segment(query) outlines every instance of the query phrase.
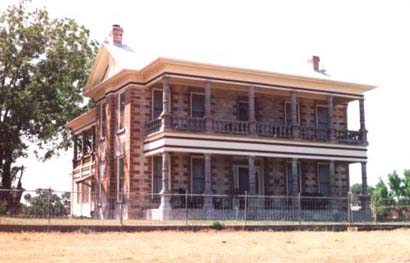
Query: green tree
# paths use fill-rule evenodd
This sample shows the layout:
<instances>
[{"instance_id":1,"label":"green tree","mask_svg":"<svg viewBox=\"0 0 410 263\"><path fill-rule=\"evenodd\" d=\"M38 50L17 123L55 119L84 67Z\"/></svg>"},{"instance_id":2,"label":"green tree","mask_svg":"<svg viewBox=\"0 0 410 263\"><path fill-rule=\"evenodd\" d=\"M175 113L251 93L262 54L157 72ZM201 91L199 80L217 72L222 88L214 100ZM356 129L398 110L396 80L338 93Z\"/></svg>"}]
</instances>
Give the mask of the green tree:
<instances>
[{"instance_id":1,"label":"green tree","mask_svg":"<svg viewBox=\"0 0 410 263\"><path fill-rule=\"evenodd\" d=\"M52 191L48 189L38 189L36 192L36 196L31 196L31 194L25 194L24 199L27 203L23 210L23 213L28 216L41 217L45 217L49 215L52 217L68 216L70 212L70 192L63 193L61 197Z\"/></svg>"},{"instance_id":2,"label":"green tree","mask_svg":"<svg viewBox=\"0 0 410 263\"><path fill-rule=\"evenodd\" d=\"M18 5L9 6L4 12L0 13L0 175L1 181L0 188L11 189L19 170L14 165L18 158L26 157L28 145L33 142L42 153L37 156L45 161L61 149L67 149L71 144L69 132L65 128L66 122L81 114L87 108L81 93L97 50L95 41L90 40L88 30L71 19L58 19L50 18L48 12L44 9L30 10L26 1L21 1ZM0 202L8 199L10 195L0 195Z\"/></svg>"}]
</instances>

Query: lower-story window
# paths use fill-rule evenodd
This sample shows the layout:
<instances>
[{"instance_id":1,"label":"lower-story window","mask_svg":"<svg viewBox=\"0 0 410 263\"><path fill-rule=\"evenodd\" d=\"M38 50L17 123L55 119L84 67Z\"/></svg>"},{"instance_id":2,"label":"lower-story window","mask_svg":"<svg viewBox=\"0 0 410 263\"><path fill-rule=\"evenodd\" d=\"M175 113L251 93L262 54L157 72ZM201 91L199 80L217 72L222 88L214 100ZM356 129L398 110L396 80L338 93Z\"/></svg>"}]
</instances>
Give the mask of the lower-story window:
<instances>
[{"instance_id":1,"label":"lower-story window","mask_svg":"<svg viewBox=\"0 0 410 263\"><path fill-rule=\"evenodd\" d=\"M152 161L152 165L153 169L152 170L152 193L157 194L162 190L162 157L160 156L154 156Z\"/></svg>"},{"instance_id":2,"label":"lower-story window","mask_svg":"<svg viewBox=\"0 0 410 263\"><path fill-rule=\"evenodd\" d=\"M204 158L200 157L192 157L191 162L191 167L192 187L192 193L195 194L201 194L204 192L205 182L205 163Z\"/></svg>"},{"instance_id":3,"label":"lower-story window","mask_svg":"<svg viewBox=\"0 0 410 263\"><path fill-rule=\"evenodd\" d=\"M117 158L117 164L117 200L122 200L122 196L124 191L124 157L122 156Z\"/></svg>"},{"instance_id":4,"label":"lower-story window","mask_svg":"<svg viewBox=\"0 0 410 263\"><path fill-rule=\"evenodd\" d=\"M77 204L79 204L81 200L81 183L76 183L76 198Z\"/></svg>"},{"instance_id":5,"label":"lower-story window","mask_svg":"<svg viewBox=\"0 0 410 263\"><path fill-rule=\"evenodd\" d=\"M297 163L297 176L296 189L293 189L294 181L294 179L292 175L292 162L290 161L288 162L287 163L287 190L288 194L292 194L299 193L302 191L300 176L301 178L301 166L299 160Z\"/></svg>"},{"instance_id":6,"label":"lower-story window","mask_svg":"<svg viewBox=\"0 0 410 263\"><path fill-rule=\"evenodd\" d=\"M322 196L329 196L330 194L330 176L329 165L327 164L319 164L318 167L319 187L319 191Z\"/></svg>"}]
</instances>

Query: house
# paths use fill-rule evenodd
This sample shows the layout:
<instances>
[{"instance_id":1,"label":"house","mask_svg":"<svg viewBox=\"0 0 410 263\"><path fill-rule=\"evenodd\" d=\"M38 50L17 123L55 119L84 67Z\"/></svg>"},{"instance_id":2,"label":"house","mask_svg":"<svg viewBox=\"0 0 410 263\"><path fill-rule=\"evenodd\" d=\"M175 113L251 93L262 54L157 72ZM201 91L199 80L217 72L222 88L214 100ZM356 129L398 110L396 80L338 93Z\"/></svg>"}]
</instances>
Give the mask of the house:
<instances>
[{"instance_id":1,"label":"house","mask_svg":"<svg viewBox=\"0 0 410 263\"><path fill-rule=\"evenodd\" d=\"M121 213L125 217L177 218L183 199L177 199L174 194L205 195L196 200L199 205L189 207L198 211L206 211L208 215L216 214L221 208L225 210L242 209L243 205L232 205L233 201L223 202L215 196L272 196L291 197L299 194L316 195L333 198L346 197L349 190L349 164L361 163L363 193L367 194L367 132L365 124L364 93L376 87L335 80L321 70L319 57L313 56L313 69L304 75L294 75L213 65L164 58L160 58L145 66L138 65L138 57L132 49L122 43L123 28L115 24L112 29L112 42L102 43L83 94L96 102L96 107L68 123L74 137L73 186L72 215L94 216L104 218L116 217ZM360 130L347 130L347 113L348 103L359 100ZM274 209L268 202L258 202L258 210ZM339 208L346 210L346 203Z\"/></svg>"}]
</instances>

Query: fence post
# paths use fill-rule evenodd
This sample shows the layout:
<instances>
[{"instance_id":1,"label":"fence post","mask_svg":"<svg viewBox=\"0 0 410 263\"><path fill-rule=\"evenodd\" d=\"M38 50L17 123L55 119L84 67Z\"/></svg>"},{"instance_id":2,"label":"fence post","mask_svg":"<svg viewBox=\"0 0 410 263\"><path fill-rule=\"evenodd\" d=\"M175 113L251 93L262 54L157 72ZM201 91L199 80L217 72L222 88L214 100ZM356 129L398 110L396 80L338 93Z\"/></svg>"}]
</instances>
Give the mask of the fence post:
<instances>
[{"instance_id":1,"label":"fence post","mask_svg":"<svg viewBox=\"0 0 410 263\"><path fill-rule=\"evenodd\" d=\"M50 211L51 195L51 188L49 187L48 191L48 195L47 200L48 198L47 205L47 232L49 231L50 223Z\"/></svg>"},{"instance_id":2,"label":"fence post","mask_svg":"<svg viewBox=\"0 0 410 263\"><path fill-rule=\"evenodd\" d=\"M298 222L300 226L301 224L301 219L302 221L301 214L301 194L299 191L298 196Z\"/></svg>"},{"instance_id":3,"label":"fence post","mask_svg":"<svg viewBox=\"0 0 410 263\"><path fill-rule=\"evenodd\" d=\"M244 226L248 225L247 224L247 214L248 198L247 191L245 191L245 195L244 206Z\"/></svg>"},{"instance_id":4,"label":"fence post","mask_svg":"<svg viewBox=\"0 0 410 263\"><path fill-rule=\"evenodd\" d=\"M185 189L185 224L188 225L188 189Z\"/></svg>"},{"instance_id":5,"label":"fence post","mask_svg":"<svg viewBox=\"0 0 410 263\"><path fill-rule=\"evenodd\" d=\"M352 193L349 191L347 195L347 214L348 212L347 216L348 224L351 225L352 220L351 213L352 197Z\"/></svg>"}]
</instances>

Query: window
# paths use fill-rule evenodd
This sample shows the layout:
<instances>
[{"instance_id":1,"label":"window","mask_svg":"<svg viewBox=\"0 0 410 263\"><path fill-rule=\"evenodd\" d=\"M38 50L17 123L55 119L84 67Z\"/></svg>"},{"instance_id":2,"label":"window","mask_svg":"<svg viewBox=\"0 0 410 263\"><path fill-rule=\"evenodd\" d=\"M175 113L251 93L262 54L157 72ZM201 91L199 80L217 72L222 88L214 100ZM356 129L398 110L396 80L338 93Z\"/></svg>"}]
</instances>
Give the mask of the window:
<instances>
[{"instance_id":1,"label":"window","mask_svg":"<svg viewBox=\"0 0 410 263\"><path fill-rule=\"evenodd\" d=\"M88 203L90 200L90 187L88 185L84 184L82 184L82 203Z\"/></svg>"},{"instance_id":2,"label":"window","mask_svg":"<svg viewBox=\"0 0 410 263\"><path fill-rule=\"evenodd\" d=\"M204 158L198 157L193 157L191 160L191 166L192 186L192 193L195 194L201 194L204 192L205 182L205 163Z\"/></svg>"},{"instance_id":3,"label":"window","mask_svg":"<svg viewBox=\"0 0 410 263\"><path fill-rule=\"evenodd\" d=\"M105 102L101 104L101 113L100 118L101 116L100 125L100 137L103 138L105 137L106 131L106 104Z\"/></svg>"},{"instance_id":4,"label":"window","mask_svg":"<svg viewBox=\"0 0 410 263\"><path fill-rule=\"evenodd\" d=\"M289 102L285 103L285 124L287 125L291 125L292 123L292 116L291 111L292 113L291 104L292 103L287 103ZM296 104L296 122L299 124L300 113L299 108L299 104Z\"/></svg>"},{"instance_id":5,"label":"window","mask_svg":"<svg viewBox=\"0 0 410 263\"><path fill-rule=\"evenodd\" d=\"M125 93L121 93L119 96L119 130L125 129L124 128L124 123L125 105Z\"/></svg>"},{"instance_id":6,"label":"window","mask_svg":"<svg viewBox=\"0 0 410 263\"><path fill-rule=\"evenodd\" d=\"M318 166L319 187L319 191L322 196L329 196L330 194L330 174L329 165L325 164L322 164Z\"/></svg>"},{"instance_id":7,"label":"window","mask_svg":"<svg viewBox=\"0 0 410 263\"><path fill-rule=\"evenodd\" d=\"M317 115L316 113L317 119L317 128L320 128L325 129L329 127L329 116L328 107L324 106L318 106L317 109Z\"/></svg>"},{"instance_id":8,"label":"window","mask_svg":"<svg viewBox=\"0 0 410 263\"><path fill-rule=\"evenodd\" d=\"M192 93L191 94L191 116L201 118L205 116L205 98L204 94Z\"/></svg>"},{"instance_id":9,"label":"window","mask_svg":"<svg viewBox=\"0 0 410 263\"><path fill-rule=\"evenodd\" d=\"M152 192L155 194L160 193L162 189L162 157L160 156L154 156L152 162Z\"/></svg>"},{"instance_id":10,"label":"window","mask_svg":"<svg viewBox=\"0 0 410 263\"><path fill-rule=\"evenodd\" d=\"M153 90L153 119L155 119L159 118L163 110L163 94L162 90Z\"/></svg>"},{"instance_id":11,"label":"window","mask_svg":"<svg viewBox=\"0 0 410 263\"><path fill-rule=\"evenodd\" d=\"M248 100L240 100L238 103L238 120L241 121L248 121L249 119L249 104Z\"/></svg>"},{"instance_id":12,"label":"window","mask_svg":"<svg viewBox=\"0 0 410 263\"><path fill-rule=\"evenodd\" d=\"M292 174L292 162L290 161L288 162L287 163L287 188L288 194L293 194L301 192L301 189L302 191L300 176L301 178L301 167L300 162L297 162L297 178L296 189L292 189L293 183L294 185L294 180Z\"/></svg>"},{"instance_id":13,"label":"window","mask_svg":"<svg viewBox=\"0 0 410 263\"><path fill-rule=\"evenodd\" d=\"M99 165L99 175L100 183L104 177L105 173L105 165L104 161L101 161Z\"/></svg>"},{"instance_id":14,"label":"window","mask_svg":"<svg viewBox=\"0 0 410 263\"><path fill-rule=\"evenodd\" d=\"M122 200L122 195L124 191L124 157L118 157L117 162L117 184L117 200Z\"/></svg>"}]
</instances>

